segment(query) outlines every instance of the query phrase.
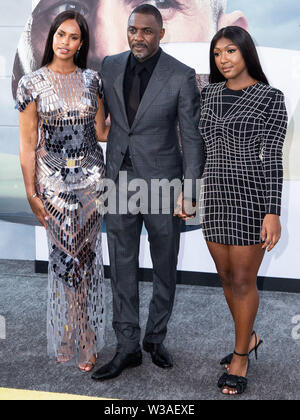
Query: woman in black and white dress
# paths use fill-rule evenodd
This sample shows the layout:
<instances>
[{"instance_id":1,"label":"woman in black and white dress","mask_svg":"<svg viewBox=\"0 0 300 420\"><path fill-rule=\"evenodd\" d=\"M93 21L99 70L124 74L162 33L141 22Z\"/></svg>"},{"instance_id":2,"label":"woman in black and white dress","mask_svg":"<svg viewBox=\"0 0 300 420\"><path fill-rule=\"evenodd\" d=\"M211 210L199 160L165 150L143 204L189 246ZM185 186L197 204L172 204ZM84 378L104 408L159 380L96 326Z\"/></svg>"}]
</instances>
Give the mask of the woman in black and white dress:
<instances>
[{"instance_id":1,"label":"woman in black and white dress","mask_svg":"<svg viewBox=\"0 0 300 420\"><path fill-rule=\"evenodd\" d=\"M258 309L259 301L257 286L257 274L266 250L271 251L278 241L281 233L280 216L282 185L283 181L282 150L287 128L287 116L283 94L277 89L270 87L267 79L261 67L255 46L248 32L238 27L228 27L218 32L211 43L210 57L211 67L210 84L202 91L202 107L200 129L206 145L207 160L203 180L202 201L201 206L203 234L222 281L226 299L234 320L236 337L234 353L224 358L220 363L226 365L227 371L220 379L218 385L224 394L242 393L246 389L249 352L256 351L261 342L254 331L252 332Z\"/></svg>"}]
</instances>

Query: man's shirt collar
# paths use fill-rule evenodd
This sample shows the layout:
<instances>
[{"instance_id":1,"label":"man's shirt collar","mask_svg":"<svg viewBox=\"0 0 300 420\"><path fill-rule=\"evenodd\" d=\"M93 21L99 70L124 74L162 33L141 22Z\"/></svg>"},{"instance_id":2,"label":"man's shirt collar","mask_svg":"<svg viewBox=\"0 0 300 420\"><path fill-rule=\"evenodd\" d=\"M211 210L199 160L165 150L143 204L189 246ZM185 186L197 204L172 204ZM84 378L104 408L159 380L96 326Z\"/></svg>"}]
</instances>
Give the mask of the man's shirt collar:
<instances>
[{"instance_id":1,"label":"man's shirt collar","mask_svg":"<svg viewBox=\"0 0 300 420\"><path fill-rule=\"evenodd\" d=\"M147 60L143 62L138 61L132 53L131 52L130 61L130 70L133 71L136 66L138 66L145 69L151 74L153 71L160 57L162 50L160 47L156 54Z\"/></svg>"}]
</instances>

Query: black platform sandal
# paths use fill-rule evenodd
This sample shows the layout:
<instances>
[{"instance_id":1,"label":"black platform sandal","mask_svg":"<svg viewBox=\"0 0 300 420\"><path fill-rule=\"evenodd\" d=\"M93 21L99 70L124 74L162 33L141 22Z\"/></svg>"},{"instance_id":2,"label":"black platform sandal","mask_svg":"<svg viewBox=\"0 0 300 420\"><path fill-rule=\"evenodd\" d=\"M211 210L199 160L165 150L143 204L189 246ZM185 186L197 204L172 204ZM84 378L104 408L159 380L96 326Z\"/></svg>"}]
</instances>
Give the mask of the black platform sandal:
<instances>
[{"instance_id":1,"label":"black platform sandal","mask_svg":"<svg viewBox=\"0 0 300 420\"><path fill-rule=\"evenodd\" d=\"M255 336L255 347L249 351L249 356L254 350L256 361L258 357L257 352L257 351L260 345L263 344L263 341L261 340L260 339L258 343L256 332L254 330L251 334L251 338L254 334ZM220 361L220 365L222 366L226 365L230 365L232 361L233 356L233 352L225 357Z\"/></svg>"},{"instance_id":2,"label":"black platform sandal","mask_svg":"<svg viewBox=\"0 0 300 420\"><path fill-rule=\"evenodd\" d=\"M221 377L218 382L218 387L223 391L224 387L232 388L236 390L236 392L232 393L224 394L222 391L222 395L234 395L241 394L245 392L247 387L248 381L246 377L231 375L227 373L224 373ZM249 357L249 353L245 354L240 354L234 351L234 354L240 357ZM248 362L248 366L247 371L248 372L250 362Z\"/></svg>"}]
</instances>

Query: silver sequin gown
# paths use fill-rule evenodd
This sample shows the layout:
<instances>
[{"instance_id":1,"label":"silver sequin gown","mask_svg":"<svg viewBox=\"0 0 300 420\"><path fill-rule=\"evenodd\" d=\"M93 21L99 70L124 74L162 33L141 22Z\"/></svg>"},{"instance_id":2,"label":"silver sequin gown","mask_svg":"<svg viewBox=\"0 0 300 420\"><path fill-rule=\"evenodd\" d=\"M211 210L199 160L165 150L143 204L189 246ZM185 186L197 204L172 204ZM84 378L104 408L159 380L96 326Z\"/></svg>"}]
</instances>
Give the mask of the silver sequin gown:
<instances>
[{"instance_id":1,"label":"silver sequin gown","mask_svg":"<svg viewBox=\"0 0 300 420\"><path fill-rule=\"evenodd\" d=\"M102 96L101 80L96 72L77 68L72 74L64 75L54 72L46 66L20 79L17 94L17 107L22 112L30 102L36 100L38 116L39 143L36 152L35 190L43 201L48 216L47 231L49 250L49 273L47 327L48 345L49 356L62 357L81 363L89 361L92 355L100 351L104 343L104 280L101 243L103 178L105 169L102 150L96 138L95 119L97 108L97 95Z\"/></svg>"}]
</instances>

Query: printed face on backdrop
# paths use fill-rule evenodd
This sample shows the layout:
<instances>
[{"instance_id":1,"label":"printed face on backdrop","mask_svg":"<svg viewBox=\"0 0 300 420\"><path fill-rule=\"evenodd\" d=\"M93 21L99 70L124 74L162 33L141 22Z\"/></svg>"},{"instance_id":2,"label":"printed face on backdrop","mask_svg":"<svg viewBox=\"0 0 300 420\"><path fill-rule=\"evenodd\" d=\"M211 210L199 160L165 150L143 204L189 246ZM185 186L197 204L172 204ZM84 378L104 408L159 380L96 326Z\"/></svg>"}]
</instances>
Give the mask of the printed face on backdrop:
<instances>
[{"instance_id":1,"label":"printed face on backdrop","mask_svg":"<svg viewBox=\"0 0 300 420\"><path fill-rule=\"evenodd\" d=\"M245 17L242 12L236 11L227 15L225 9L227 0L154 0L150 1L130 0L40 0L32 15L32 23L25 32L18 49L14 67L13 93L15 94L16 85L21 76L40 67L47 36L51 23L58 14L66 10L75 10L84 15L89 25L91 38L89 60L88 66L98 71L102 59L107 55L113 55L128 50L127 29L129 16L134 8L144 3L152 4L158 8L162 14L166 31L163 41L165 43L188 42L209 42L219 28L230 25L237 25L247 29L248 25Z\"/></svg>"}]
</instances>

